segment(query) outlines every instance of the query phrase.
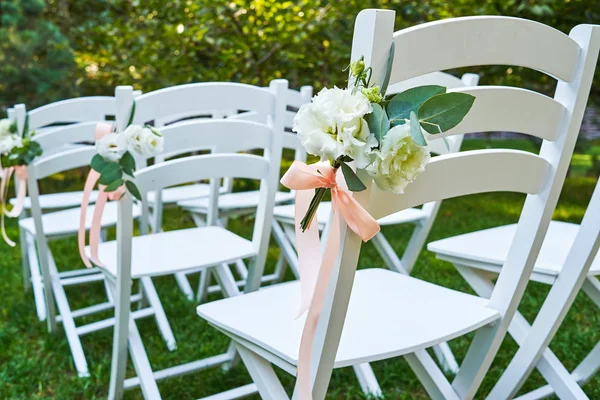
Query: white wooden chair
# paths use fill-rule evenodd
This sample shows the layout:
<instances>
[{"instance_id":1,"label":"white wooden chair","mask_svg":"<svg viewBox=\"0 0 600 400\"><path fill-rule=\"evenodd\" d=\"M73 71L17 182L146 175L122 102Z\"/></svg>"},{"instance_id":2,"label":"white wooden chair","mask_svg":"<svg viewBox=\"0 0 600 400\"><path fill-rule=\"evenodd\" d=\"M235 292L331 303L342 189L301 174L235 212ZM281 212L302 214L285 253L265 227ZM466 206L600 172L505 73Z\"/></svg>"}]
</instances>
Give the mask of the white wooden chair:
<instances>
[{"instance_id":1,"label":"white wooden chair","mask_svg":"<svg viewBox=\"0 0 600 400\"><path fill-rule=\"evenodd\" d=\"M191 156L167 161L136 171L136 183L143 197L140 237L132 237L133 203L128 195L118 202L119 218L117 229L117 240L100 244L99 257L107 266L102 269L115 292L117 324L115 328L109 399L121 399L124 388L140 386L146 399L161 398L156 382L161 379L184 374L232 361L235 353L231 351L209 358L153 372L135 323L131 316L129 301L132 279L171 274L178 272L214 269L227 296L238 294L235 281L227 265L238 259L252 259L256 274L247 278L254 285L258 284L267 254L273 206L278 185L287 80L271 81L270 89L232 83L205 83L178 86L140 96L136 101L136 113L143 121L152 115L146 113L144 103L161 101L163 113L175 112L177 99L186 99L190 107L198 105L223 109L229 107L255 111L269 116L267 124L222 119L192 120L163 128L166 154L186 149L212 149L213 154ZM166 232L148 233L150 215L147 202L148 194L173 186L210 178L211 209L206 226ZM260 199L252 240L247 240L217 225L220 178L246 178L260 181ZM250 384L218 395L218 399L232 399L246 396L256 391L256 386ZM128 348L137 376L124 380ZM252 149L263 149L263 156L234 153Z\"/></svg>"},{"instance_id":2,"label":"white wooden chair","mask_svg":"<svg viewBox=\"0 0 600 400\"><path fill-rule=\"evenodd\" d=\"M404 356L432 398L473 399L503 339L522 296L559 195L573 150L591 84L598 52L600 35L599 28L586 25L576 27L569 36L542 24L521 19L501 17L465 17L424 24L393 33L394 12L387 10L364 10L357 16L351 60L364 56L367 64L372 66L375 83L382 80L392 40L395 44L395 57L390 82L397 82L432 71L483 64L520 65L549 73L559 79L555 99L527 90L509 87L478 87L457 90L477 96L474 106L462 122L446 134L453 135L483 131L508 130L543 138L540 154L511 150L479 150L439 156L432 159L425 172L400 196L372 187L354 197L377 219L431 201L483 192L508 191L527 194L527 199L507 258L490 299L462 293L384 269L356 270L362 240L342 223L340 250L324 299L324 306L319 318L310 364L313 399L324 399L333 368ZM294 375L297 371L299 344L305 318L294 320L300 301L300 287L296 281L272 286L245 295L200 305L198 314L232 338L264 400L289 398L273 370L271 363ZM470 332L477 332L454 380L450 383L428 353L427 348ZM406 62L407 55L416 51L420 54ZM299 399L298 384L293 397Z\"/></svg>"},{"instance_id":3,"label":"white wooden chair","mask_svg":"<svg viewBox=\"0 0 600 400\"><path fill-rule=\"evenodd\" d=\"M492 399L513 399L533 369L537 368L549 384L517 398L530 400L545 398L555 393L561 398L588 398L580 387L590 380L600 368L600 342L598 342L580 364L570 373L548 346L580 290L587 294L595 305L600 307L600 257L595 256L599 245L600 216L600 184L597 185L581 225L556 221L551 221L530 279L536 282L551 285L551 289L532 326L518 311L508 331L520 347L518 351L488 397ZM514 224L470 233L429 243L427 248L436 254L437 258L451 262L475 291L482 297L490 297L494 288L493 279L500 273L517 228Z\"/></svg>"},{"instance_id":4,"label":"white wooden chair","mask_svg":"<svg viewBox=\"0 0 600 400\"><path fill-rule=\"evenodd\" d=\"M59 272L53 256L48 246L48 241L75 235L79 229L80 207L47 213L43 213L40 199L38 182L50 175L89 165L90 160L96 152L95 146L67 147L72 143L80 141L93 141L96 122L83 122L48 130L35 137L45 151L49 149L51 154L36 160L28 167L28 187L30 198L32 216L19 221L20 227L27 237L29 262L32 267L32 271L41 270L44 300L44 306L47 312L47 321L50 332L57 330L57 323L62 323L77 372L81 377L90 376L80 336L114 326L114 318L109 318L82 325L76 325L76 319L113 308L114 300L102 273L96 268L85 268ZM132 296L131 301L146 301L150 306L135 311L134 318L140 318L154 315L161 333L169 349L175 350L176 342L151 279L147 278L141 282L140 293ZM95 282L103 282L107 291L107 301L76 310L72 310L65 291L66 286L87 284ZM102 228L116 225L117 219L116 204L108 204L103 213ZM88 214L86 228L90 228L94 205ZM138 217L142 213L136 205L134 216ZM17 112L17 120L21 121L25 118ZM59 148L67 149L64 151L51 151ZM56 315L55 301L60 314Z\"/></svg>"},{"instance_id":5,"label":"white wooden chair","mask_svg":"<svg viewBox=\"0 0 600 400\"><path fill-rule=\"evenodd\" d=\"M116 108L114 97L102 96L85 97L60 101L43 106L27 112L24 105L16 105L8 114L10 120L18 122L18 128L21 134L25 126L24 120L26 113L29 117L28 126L29 130L35 130L39 133L61 128L56 124L70 124L78 122L94 121L99 122L114 118ZM32 288L38 317L42 321L46 319L46 306L44 300L41 272L35 260L35 249L32 236L20 225L20 246L22 257L25 290ZM43 194L39 196L39 203L42 210L50 211L75 207L81 203L82 191ZM51 148L45 148L42 158L56 151L65 151L74 149L73 143L59 149ZM31 207L31 199L27 197L24 203L24 211L20 217L21 220L28 217ZM63 224L51 226L47 222L46 228L63 235ZM90 200L94 202L97 193L93 192ZM68 226L66 232L73 232ZM19 115L19 121L17 121L17 114ZM57 220L53 220L56 225ZM30 260L34 262L30 265Z\"/></svg>"},{"instance_id":6,"label":"white wooden chair","mask_svg":"<svg viewBox=\"0 0 600 400\"><path fill-rule=\"evenodd\" d=\"M283 148L293 152L295 160L306 161L306 152L296 135L291 131L296 113L302 104L309 102L312 97L313 91L312 86L304 86L299 90L288 89L286 96L285 131L283 138ZM255 190L232 193L232 180L225 180L223 186L223 193L219 200L219 222L226 227L228 218L255 213L259 199L259 192ZM204 226L210 199L204 197L177 203L191 214L198 226ZM212 293L221 289L218 285L210 286L210 275L202 273L196 297L197 301L202 301L207 293ZM245 111L238 114L228 113L227 118L231 120L243 120L259 122L265 122L265 116L258 113ZM279 258L275 273L261 277L263 282L272 282L282 280L284 269L283 257ZM277 204L288 203L294 199L295 195L294 191L277 191L275 200ZM248 273L246 265L240 259L235 265L236 271L241 278L237 283L239 287L243 286ZM188 298L193 298L190 285L178 279L181 288ZM286 240L277 237L278 231L273 231L277 241Z\"/></svg>"}]
</instances>

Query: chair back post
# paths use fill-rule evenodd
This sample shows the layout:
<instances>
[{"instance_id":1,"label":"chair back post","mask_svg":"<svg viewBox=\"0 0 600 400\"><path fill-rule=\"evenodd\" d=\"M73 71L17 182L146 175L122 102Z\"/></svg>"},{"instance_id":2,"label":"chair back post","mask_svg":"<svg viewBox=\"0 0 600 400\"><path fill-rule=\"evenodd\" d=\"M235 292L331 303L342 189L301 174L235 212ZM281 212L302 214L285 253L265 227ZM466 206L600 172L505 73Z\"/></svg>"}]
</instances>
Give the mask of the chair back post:
<instances>
[{"instance_id":1,"label":"chair back post","mask_svg":"<svg viewBox=\"0 0 600 400\"><path fill-rule=\"evenodd\" d=\"M340 246L338 256L331 275L323 307L316 330L311 357L311 379L313 386L312 393L315 400L324 399L330 379L350 298L357 263L360 252L360 237L347 228L346 223L342 220L340 224ZM368 9L360 12L357 17L355 23L350 61L354 61L364 56L365 65L372 67L372 72L371 82L378 83L383 81L388 58L390 51L394 29L395 12L391 10L385 10ZM354 198L360 202L366 204L368 200L372 180L364 176L362 171L358 171L359 175L366 184L367 190L360 192L354 193ZM293 398L298 399L299 393L296 385Z\"/></svg>"},{"instance_id":2,"label":"chair back post","mask_svg":"<svg viewBox=\"0 0 600 400\"><path fill-rule=\"evenodd\" d=\"M15 117L16 119L17 124L17 128L19 135L23 135L25 133L24 131L25 127L25 123L27 116L27 112L25 104L20 103L14 106Z\"/></svg>"},{"instance_id":3,"label":"chair back post","mask_svg":"<svg viewBox=\"0 0 600 400\"><path fill-rule=\"evenodd\" d=\"M252 238L257 254L249 271L245 287L245 292L256 291L260 286L267 255L271 231L276 192L279 185L279 175L282 156L283 135L285 126L286 100L286 94L288 90L288 81L284 79L277 79L270 82L269 89L275 96L275 102L272 110L267 119L267 125L272 128L271 145L263 154L270 162L268 181L261 181L259 193L259 201L256 213L255 222Z\"/></svg>"}]
</instances>

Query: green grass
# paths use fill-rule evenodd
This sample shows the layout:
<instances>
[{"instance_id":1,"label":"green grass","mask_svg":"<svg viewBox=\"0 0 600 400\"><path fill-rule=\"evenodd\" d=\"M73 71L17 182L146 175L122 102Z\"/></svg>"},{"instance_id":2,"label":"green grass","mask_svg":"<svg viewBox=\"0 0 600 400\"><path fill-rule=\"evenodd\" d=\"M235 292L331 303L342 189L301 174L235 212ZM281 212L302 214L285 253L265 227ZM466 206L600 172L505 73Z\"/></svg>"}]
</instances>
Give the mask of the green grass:
<instances>
[{"instance_id":1,"label":"green grass","mask_svg":"<svg viewBox=\"0 0 600 400\"><path fill-rule=\"evenodd\" d=\"M0 399L106 399L110 370L112 330L96 332L84 337L83 343L92 376L83 380L77 377L63 331L51 336L46 331L45 324L37 321L31 292L23 293L20 251L0 243ZM163 277L154 280L178 342L178 350L171 353L166 348L151 317L138 323L153 367L159 369L226 351L228 340L195 315L195 306L183 298L172 277ZM503 193L495 193L448 200L443 205L429 239L434 240L462 233L517 221L525 196ZM600 338L600 313L585 295L580 294L550 347L570 370L580 361ZM217 368L161 382L159 386L164 399L195 399L248 383L250 379L242 364L228 373ZM386 397L390 399L427 399L427 395L414 374L401 358L374 363L373 367ZM554 218L565 221L580 222L596 180L582 175L585 169L574 165L574 174L566 182ZM433 254L423 250L414 271L414 276L456 289L470 292L469 288L450 264L436 260ZM351 368L335 370L329 389L328 399L364 399ZM477 397L482 398L491 389L516 350L515 342L507 337ZM103 287L97 283L68 289L67 293L73 306L77 308L104 300ZM80 267L74 238L51 243L60 270ZM548 286L531 283L519 309L531 322L548 292ZM44 182L43 191L79 188L81 173L59 176ZM411 232L409 226L385 227L384 232L399 253ZM165 217L167 230L194 225L189 217L177 210L169 210ZM361 253L360 268L381 267L382 263L372 245L367 244ZM471 336L452 341L450 345L459 360L463 359ZM516 147L524 149L535 149L533 142L513 141L493 141L493 147ZM248 236L252 221L244 218L233 220L230 225L234 231ZM600 376L592 380L584 389L590 398L600 398ZM545 383L537 371L528 380L523 390L528 391ZM279 250L273 244L269 253L269 268L273 268ZM463 147L470 149L484 147L484 141L468 140ZM126 399L142 399L139 389L126 392ZM8 233L14 239L17 235L15 221L8 221ZM282 371L280 375L288 388L292 388L294 380ZM110 314L104 314L80 321L89 322Z\"/></svg>"}]
</instances>

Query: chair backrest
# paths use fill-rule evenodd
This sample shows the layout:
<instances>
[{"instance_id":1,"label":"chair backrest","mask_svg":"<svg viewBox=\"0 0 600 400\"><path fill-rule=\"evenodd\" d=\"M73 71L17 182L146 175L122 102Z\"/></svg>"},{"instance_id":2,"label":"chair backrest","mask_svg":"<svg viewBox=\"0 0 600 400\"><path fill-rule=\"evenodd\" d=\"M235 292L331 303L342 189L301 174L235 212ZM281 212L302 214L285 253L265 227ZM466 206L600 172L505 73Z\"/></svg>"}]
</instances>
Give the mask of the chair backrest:
<instances>
[{"instance_id":1,"label":"chair backrest","mask_svg":"<svg viewBox=\"0 0 600 400\"><path fill-rule=\"evenodd\" d=\"M539 154L503 149L470 151L439 156L432 159L421 176L400 195L379 190L366 175L359 171L368 188L354 196L376 219L404 209L437 200L484 192L507 191L523 193L527 196L514 239L489 303L503 317L495 324L478 331L452 385L460 398L473 398L497 351L524 291L560 193L578 134L586 105L600 48L600 27L589 25L576 26L568 36L548 26L527 20L503 17L470 17L450 19L423 24L393 33L395 12L387 10L364 10L358 15L355 26L351 61L364 55L366 64L373 68L373 82L383 81L392 40L396 46L390 84L435 71L471 66L495 64L524 66L546 73L559 79L554 98L519 88L496 86L455 89L476 96L475 104L464 120L446 134L456 135L474 132L503 130L522 133L544 139ZM340 252L329 283L325 304L319 321L312 353L313 394L319 399L326 390L341 335L361 246L361 239L342 223L341 230ZM405 56L417 50L420 56L407 62Z\"/></svg>"},{"instance_id":2,"label":"chair backrest","mask_svg":"<svg viewBox=\"0 0 600 400\"><path fill-rule=\"evenodd\" d=\"M218 181L222 178L243 178L260 180L260 198L252 240L257 253L255 261L256 272L248 278L247 286L258 287L268 248L275 195L278 186L286 99L287 81L280 79L272 81L269 89L234 83L222 84L201 84L194 89L199 97L223 99L223 104L214 103L215 108L223 108L226 103L233 108L255 110L268 116L266 123L247 121L230 121L226 119L196 120L175 124L161 129L165 139L165 152L169 153L194 146L201 148L209 147L229 154L212 154L192 156L165 161L136 171L135 181L142 195L143 210L140 230L143 235L148 232L147 194L172 186L199 180L211 179L210 204L207 223L213 225L217 223ZM126 257L127 249L131 249L131 234L125 234L117 237L119 250L120 271L130 269L131 260ZM119 218L117 232L131 232L132 216L123 212ZM234 153L249 148L264 148L263 156ZM131 199L126 195L118 208L128 210ZM256 98L256 107L246 102L251 98ZM144 112L142 119L150 115ZM141 111L144 105L140 101Z\"/></svg>"}]
</instances>

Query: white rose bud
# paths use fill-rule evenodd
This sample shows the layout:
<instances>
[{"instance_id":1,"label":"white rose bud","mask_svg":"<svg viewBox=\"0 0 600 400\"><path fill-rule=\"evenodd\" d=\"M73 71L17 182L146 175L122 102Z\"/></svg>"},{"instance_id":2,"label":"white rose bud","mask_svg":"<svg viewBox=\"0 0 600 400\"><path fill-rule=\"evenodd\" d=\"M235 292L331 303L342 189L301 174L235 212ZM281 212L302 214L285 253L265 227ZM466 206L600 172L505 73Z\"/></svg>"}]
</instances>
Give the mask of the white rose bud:
<instances>
[{"instance_id":1,"label":"white rose bud","mask_svg":"<svg viewBox=\"0 0 600 400\"><path fill-rule=\"evenodd\" d=\"M130 125L121 133L125 136L127 144L127 149L134 152L138 154L142 154L143 129L145 129L138 125Z\"/></svg>"},{"instance_id":2,"label":"white rose bud","mask_svg":"<svg viewBox=\"0 0 600 400\"><path fill-rule=\"evenodd\" d=\"M374 162L365 169L373 178L378 187L385 191L390 191L398 194L402 194L407 185L415 180L424 170L426 165L430 159L430 154L428 148L415 143L410 133L410 125L408 122L403 125L399 125L389 130L383 139L381 145L381 150L373 150Z\"/></svg>"},{"instance_id":3,"label":"white rose bud","mask_svg":"<svg viewBox=\"0 0 600 400\"><path fill-rule=\"evenodd\" d=\"M0 122L0 138L3 138L7 136L11 135L10 128L11 128L12 122L8 119L1 119Z\"/></svg>"},{"instance_id":4,"label":"white rose bud","mask_svg":"<svg viewBox=\"0 0 600 400\"><path fill-rule=\"evenodd\" d=\"M22 146L22 140L20 136L12 134L9 134L4 136L0 136L0 154L6 154L10 152L13 148Z\"/></svg>"},{"instance_id":5,"label":"white rose bud","mask_svg":"<svg viewBox=\"0 0 600 400\"><path fill-rule=\"evenodd\" d=\"M160 132L153 128L144 128L142 132L141 154L147 157L153 156L163 151L164 147L164 138Z\"/></svg>"},{"instance_id":6,"label":"white rose bud","mask_svg":"<svg viewBox=\"0 0 600 400\"><path fill-rule=\"evenodd\" d=\"M98 154L108 161L118 162L127 150L127 139L125 134L110 133L106 135L98 141L96 143L96 147Z\"/></svg>"}]
</instances>

